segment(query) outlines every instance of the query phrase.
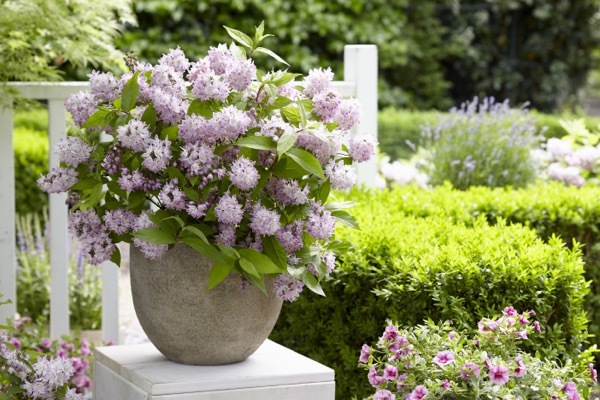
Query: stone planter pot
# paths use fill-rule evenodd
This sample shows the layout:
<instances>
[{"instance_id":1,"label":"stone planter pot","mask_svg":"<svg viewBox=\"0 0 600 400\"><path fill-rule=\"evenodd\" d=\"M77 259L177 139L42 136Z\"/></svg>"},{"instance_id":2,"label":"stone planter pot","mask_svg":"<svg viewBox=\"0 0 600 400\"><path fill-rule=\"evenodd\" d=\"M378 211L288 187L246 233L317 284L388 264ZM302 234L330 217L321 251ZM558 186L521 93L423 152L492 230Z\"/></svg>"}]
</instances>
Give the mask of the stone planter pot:
<instances>
[{"instance_id":1,"label":"stone planter pot","mask_svg":"<svg viewBox=\"0 0 600 400\"><path fill-rule=\"evenodd\" d=\"M157 260L149 260L132 245L131 250L130 271L132 295L135 310L141 325L150 340L162 354L171 360L179 363L197 365L217 365L241 362L255 352L266 339L272 330L280 313L282 302L272 291L272 281L267 280L268 296L251 285L240 291L240 278L232 274L210 291L206 290L212 261L185 244L178 244Z\"/></svg>"}]
</instances>

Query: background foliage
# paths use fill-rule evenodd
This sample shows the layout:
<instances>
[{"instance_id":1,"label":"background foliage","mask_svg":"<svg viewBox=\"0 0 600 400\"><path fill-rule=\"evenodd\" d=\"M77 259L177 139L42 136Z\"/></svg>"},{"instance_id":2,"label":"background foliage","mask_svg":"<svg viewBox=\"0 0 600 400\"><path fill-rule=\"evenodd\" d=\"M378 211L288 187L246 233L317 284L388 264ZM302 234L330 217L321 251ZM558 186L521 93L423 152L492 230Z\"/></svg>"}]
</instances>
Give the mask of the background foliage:
<instances>
[{"instance_id":1,"label":"background foliage","mask_svg":"<svg viewBox=\"0 0 600 400\"><path fill-rule=\"evenodd\" d=\"M576 96L594 62L591 52L599 43L598 18L595 11L600 3L596 0L515 0L500 2L484 2L480 0L398 0L393 5L383 0L348 0L333 2L322 0L289 1L285 0L138 0L134 5L140 28L129 30L118 43L123 50L133 50L145 59L156 59L169 48L179 46L192 58L200 57L207 46L228 40L222 26L227 25L246 32L265 19L268 30L277 34L272 47L294 67L305 73L307 69L319 66L331 66L340 79L343 45L367 42L379 47L380 79L380 104L422 109L445 109L477 95L511 99L512 105L530 101L534 107L548 111L565 105Z\"/></svg>"},{"instance_id":2,"label":"background foliage","mask_svg":"<svg viewBox=\"0 0 600 400\"><path fill-rule=\"evenodd\" d=\"M351 241L356 247L339 258L337 268L324 286L327 297L304 295L296 302L285 305L271 338L276 341L335 369L337 398L366 397L370 390L365 374L356 368L361 344L375 342L387 317L405 326L413 326L428 318L437 321L451 320L457 330L471 328L482 318L499 314L504 307L511 305L520 310L534 309L546 331L535 338L529 350L536 350L546 357L562 356L572 357L580 351L580 345L586 337L586 319L584 309L584 297L588 291L579 250L567 250L557 237L544 244L532 229L516 225L507 226L502 221L491 227L484 219L472 219L466 224L443 215L424 217L403 214L401 193L355 191L348 197L360 201L353 211L361 226L362 231L338 230L339 236Z\"/></svg>"}]
</instances>

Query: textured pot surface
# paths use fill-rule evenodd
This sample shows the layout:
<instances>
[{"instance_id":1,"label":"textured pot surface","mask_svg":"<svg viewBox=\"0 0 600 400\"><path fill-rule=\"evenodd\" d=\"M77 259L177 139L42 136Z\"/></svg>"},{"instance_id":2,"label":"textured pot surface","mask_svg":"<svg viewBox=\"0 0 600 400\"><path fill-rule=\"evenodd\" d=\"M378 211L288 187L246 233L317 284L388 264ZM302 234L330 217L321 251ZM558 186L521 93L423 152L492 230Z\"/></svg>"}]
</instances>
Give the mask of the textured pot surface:
<instances>
[{"instance_id":1,"label":"textured pot surface","mask_svg":"<svg viewBox=\"0 0 600 400\"><path fill-rule=\"evenodd\" d=\"M267 280L268 296L250 284L244 290L240 290L241 279L233 273L210 291L206 291L209 272L213 262L185 244L178 244L157 260L149 260L135 247L131 245L130 277L134 307L142 327L155 347L169 359L178 363L198 365L213 365L228 364L243 361L258 349L272 331L281 310L282 302L272 291L272 281Z\"/></svg>"}]
</instances>

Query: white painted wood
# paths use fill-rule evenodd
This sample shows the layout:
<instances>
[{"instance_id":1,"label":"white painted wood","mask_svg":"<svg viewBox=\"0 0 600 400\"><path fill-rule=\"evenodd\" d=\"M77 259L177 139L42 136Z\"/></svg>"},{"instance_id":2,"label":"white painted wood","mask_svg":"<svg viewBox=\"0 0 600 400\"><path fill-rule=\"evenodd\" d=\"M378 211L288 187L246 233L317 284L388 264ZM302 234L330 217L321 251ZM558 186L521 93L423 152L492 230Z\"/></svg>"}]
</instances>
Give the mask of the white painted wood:
<instances>
[{"instance_id":1,"label":"white painted wood","mask_svg":"<svg viewBox=\"0 0 600 400\"><path fill-rule=\"evenodd\" d=\"M36 100L60 100L62 102L72 94L76 93L82 90L89 90L89 82L9 82L8 85L20 91L22 95L28 98Z\"/></svg>"},{"instance_id":2,"label":"white painted wood","mask_svg":"<svg viewBox=\"0 0 600 400\"><path fill-rule=\"evenodd\" d=\"M334 88L339 92L342 97L355 97L356 95L356 86L355 82L343 81L334 81L333 84Z\"/></svg>"},{"instance_id":3,"label":"white painted wood","mask_svg":"<svg viewBox=\"0 0 600 400\"><path fill-rule=\"evenodd\" d=\"M364 133L372 135L377 139L378 92L377 94L378 60L378 54L376 45L347 45L344 49L344 80L354 82L356 86L356 91L355 96L361 104L363 113L362 123L353 129L353 134L360 133ZM370 187L375 186L377 174L377 160L374 159L357 165L358 183Z\"/></svg>"},{"instance_id":4,"label":"white painted wood","mask_svg":"<svg viewBox=\"0 0 600 400\"><path fill-rule=\"evenodd\" d=\"M94 350L96 365L103 365L132 386L140 389L149 395L148 399L180 399L184 400L225 399L295 399L334 400L334 374L333 370L273 342L267 340L257 352L243 362L224 366L194 366L179 364L169 361L151 344L101 347ZM95 385L112 385L112 382L95 381ZM97 396L96 400L106 400Z\"/></svg>"},{"instance_id":5,"label":"white painted wood","mask_svg":"<svg viewBox=\"0 0 600 400\"><path fill-rule=\"evenodd\" d=\"M4 323L8 317L14 317L16 310L16 253L15 230L15 185L13 143L13 109L0 107L0 264L0 292L3 296L1 300L11 300L12 304L0 306L0 324Z\"/></svg>"},{"instance_id":6,"label":"white painted wood","mask_svg":"<svg viewBox=\"0 0 600 400\"><path fill-rule=\"evenodd\" d=\"M109 261L102 263L102 329L104 341L111 342L115 345L119 343L119 269L117 265Z\"/></svg>"},{"instance_id":7,"label":"white painted wood","mask_svg":"<svg viewBox=\"0 0 600 400\"><path fill-rule=\"evenodd\" d=\"M94 363L94 399L98 400L102 399L119 400L144 400L148 399L148 395L138 388L132 385L113 371L104 365L96 361Z\"/></svg>"},{"instance_id":8,"label":"white painted wood","mask_svg":"<svg viewBox=\"0 0 600 400\"><path fill-rule=\"evenodd\" d=\"M51 273L50 320L50 334L53 339L57 339L69 333L69 295L68 291L69 249L67 226L68 228L68 209L65 203L67 197L67 193L49 194L50 210L49 215L51 247L50 251ZM49 164L51 168L59 166L58 156L53 150L60 139L66 137L66 112L63 99L50 99L48 103L49 122L48 127L50 146Z\"/></svg>"}]
</instances>

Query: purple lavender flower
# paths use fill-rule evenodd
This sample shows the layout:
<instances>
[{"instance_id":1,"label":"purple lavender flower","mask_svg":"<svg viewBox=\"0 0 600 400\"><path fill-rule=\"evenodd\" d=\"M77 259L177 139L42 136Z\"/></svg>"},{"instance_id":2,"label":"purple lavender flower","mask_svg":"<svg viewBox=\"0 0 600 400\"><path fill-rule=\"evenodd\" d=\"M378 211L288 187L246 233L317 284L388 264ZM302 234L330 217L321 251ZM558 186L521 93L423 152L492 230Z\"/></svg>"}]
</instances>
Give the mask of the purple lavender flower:
<instances>
[{"instance_id":1,"label":"purple lavender flower","mask_svg":"<svg viewBox=\"0 0 600 400\"><path fill-rule=\"evenodd\" d=\"M186 143L196 143L203 142L209 144L214 144L216 141L216 137L211 136L210 123L201 116L193 114L195 115L188 115L184 117L179 125L179 138Z\"/></svg>"},{"instance_id":2,"label":"purple lavender flower","mask_svg":"<svg viewBox=\"0 0 600 400\"><path fill-rule=\"evenodd\" d=\"M165 65L172 68L176 72L182 75L188 68L190 64L189 60L185 56L182 50L178 47L175 49L171 49L168 54L163 54L163 56L159 59L158 63L161 65Z\"/></svg>"},{"instance_id":3,"label":"purple lavender flower","mask_svg":"<svg viewBox=\"0 0 600 400\"><path fill-rule=\"evenodd\" d=\"M221 75L225 73L228 67L234 60L234 56L225 44L219 44L217 48L211 46L208 52L208 57L210 64L211 69L215 71L215 73Z\"/></svg>"},{"instance_id":4,"label":"purple lavender flower","mask_svg":"<svg viewBox=\"0 0 600 400\"><path fill-rule=\"evenodd\" d=\"M245 113L234 106L229 106L214 114L213 117L210 121L210 126L214 137L224 140L228 139L230 140L234 140L244 133L251 123L251 119Z\"/></svg>"},{"instance_id":5,"label":"purple lavender flower","mask_svg":"<svg viewBox=\"0 0 600 400\"><path fill-rule=\"evenodd\" d=\"M105 215L102 218L107 228L108 229L118 234L123 234L132 230L135 225L137 218L137 216L132 212L123 208L121 208L114 210L107 210Z\"/></svg>"},{"instance_id":6,"label":"purple lavender flower","mask_svg":"<svg viewBox=\"0 0 600 400\"><path fill-rule=\"evenodd\" d=\"M273 235L279 230L280 226L280 217L278 213L273 210L269 210L261 205L256 205L253 210L251 220L249 226L257 235L268 236Z\"/></svg>"},{"instance_id":7,"label":"purple lavender flower","mask_svg":"<svg viewBox=\"0 0 600 400\"><path fill-rule=\"evenodd\" d=\"M312 98L319 93L323 92L328 91L333 87L332 84L333 77L334 75L330 68L324 69L321 68L309 70L308 77L305 77L305 84L304 93L307 97Z\"/></svg>"},{"instance_id":8,"label":"purple lavender flower","mask_svg":"<svg viewBox=\"0 0 600 400\"><path fill-rule=\"evenodd\" d=\"M257 70L252 59L235 58L235 60L228 65L224 76L225 80L231 87L240 92L244 91L256 77Z\"/></svg>"},{"instance_id":9,"label":"purple lavender flower","mask_svg":"<svg viewBox=\"0 0 600 400\"><path fill-rule=\"evenodd\" d=\"M290 179L283 179L275 178L270 181L266 188L267 192L273 196L276 200L284 205L298 205L307 203L308 199L309 187L307 186L301 188L298 181Z\"/></svg>"},{"instance_id":10,"label":"purple lavender flower","mask_svg":"<svg viewBox=\"0 0 600 400\"><path fill-rule=\"evenodd\" d=\"M343 136L338 131L334 131L334 136L328 137L329 133L323 127L316 130L319 137L312 133L307 131L301 131L298 135L296 146L303 148L309 151L323 164L327 164L331 158L342 149ZM329 140L323 140L323 137L327 138Z\"/></svg>"},{"instance_id":11,"label":"purple lavender flower","mask_svg":"<svg viewBox=\"0 0 600 400\"><path fill-rule=\"evenodd\" d=\"M145 151L148 145L151 133L148 125L142 121L133 119L126 124L117 128L117 137L123 147L130 149L136 152L141 152Z\"/></svg>"},{"instance_id":12,"label":"purple lavender flower","mask_svg":"<svg viewBox=\"0 0 600 400\"><path fill-rule=\"evenodd\" d=\"M348 151L351 158L356 162L361 163L370 160L376 153L377 140L372 136L374 135L362 134L360 135L353 135L350 139L348 145Z\"/></svg>"},{"instance_id":13,"label":"purple lavender flower","mask_svg":"<svg viewBox=\"0 0 600 400\"><path fill-rule=\"evenodd\" d=\"M336 91L332 90L328 90L316 94L313 99L314 106L313 111L316 114L321 117L322 120L328 122L333 120L336 111L342 100L342 98Z\"/></svg>"},{"instance_id":14,"label":"purple lavender flower","mask_svg":"<svg viewBox=\"0 0 600 400\"><path fill-rule=\"evenodd\" d=\"M284 121L280 115L274 115L267 119L261 122L259 126L261 130L256 134L262 136L266 136L274 138L278 138L287 133L290 134L295 132L295 128Z\"/></svg>"},{"instance_id":15,"label":"purple lavender flower","mask_svg":"<svg viewBox=\"0 0 600 400\"><path fill-rule=\"evenodd\" d=\"M215 236L215 243L227 246L234 246L236 243L236 232L235 225L226 224L222 222L219 226L219 233Z\"/></svg>"},{"instance_id":16,"label":"purple lavender flower","mask_svg":"<svg viewBox=\"0 0 600 400\"><path fill-rule=\"evenodd\" d=\"M192 94L197 98L204 101L210 100L214 100L222 102L226 100L231 91L231 87L223 78L223 77L217 74L211 69L209 60L205 58L200 60L191 67L190 72L189 79L192 84Z\"/></svg>"},{"instance_id":17,"label":"purple lavender flower","mask_svg":"<svg viewBox=\"0 0 600 400\"><path fill-rule=\"evenodd\" d=\"M118 183L121 188L122 189L127 191L142 190L146 184L146 179L142 173L138 170L136 170L131 173L124 167L121 172L121 176L118 180Z\"/></svg>"},{"instance_id":18,"label":"purple lavender flower","mask_svg":"<svg viewBox=\"0 0 600 400\"><path fill-rule=\"evenodd\" d=\"M71 168L54 167L49 173L40 177L37 181L37 183L42 190L47 193L59 193L68 191L77 181L78 172L77 172Z\"/></svg>"},{"instance_id":19,"label":"purple lavender flower","mask_svg":"<svg viewBox=\"0 0 600 400\"><path fill-rule=\"evenodd\" d=\"M142 166L153 172L160 172L165 170L172 156L170 148L171 143L168 139L162 140L156 137L149 140L149 145L144 154L142 155L143 159Z\"/></svg>"},{"instance_id":20,"label":"purple lavender flower","mask_svg":"<svg viewBox=\"0 0 600 400\"><path fill-rule=\"evenodd\" d=\"M276 237L279 242L283 245L287 253L291 253L295 251L300 250L303 246L302 236L303 232L303 225L302 221L297 220L293 223L279 229L276 233Z\"/></svg>"},{"instance_id":21,"label":"purple lavender flower","mask_svg":"<svg viewBox=\"0 0 600 400\"><path fill-rule=\"evenodd\" d=\"M60 139L55 151L58 155L59 161L63 162L70 167L76 167L83 162L87 161L91 153L92 149L82 138L75 136L72 136Z\"/></svg>"},{"instance_id":22,"label":"purple lavender flower","mask_svg":"<svg viewBox=\"0 0 600 400\"><path fill-rule=\"evenodd\" d=\"M325 175L330 181L332 189L343 190L348 189L352 187L356 182L356 174L353 167L350 165L346 165L341 161L339 162L330 162L326 167L324 171Z\"/></svg>"},{"instance_id":23,"label":"purple lavender flower","mask_svg":"<svg viewBox=\"0 0 600 400\"><path fill-rule=\"evenodd\" d=\"M186 209L186 204L187 198L184 192L177 186L178 182L178 179L174 179L169 182L165 184L158 195L159 201L168 209L179 211Z\"/></svg>"},{"instance_id":24,"label":"purple lavender flower","mask_svg":"<svg viewBox=\"0 0 600 400\"><path fill-rule=\"evenodd\" d=\"M220 198L216 207L215 208L215 214L219 222L223 224L230 225L236 225L241 222L244 213L241 204L239 204L235 195L230 195L227 193Z\"/></svg>"},{"instance_id":25,"label":"purple lavender flower","mask_svg":"<svg viewBox=\"0 0 600 400\"><path fill-rule=\"evenodd\" d=\"M155 93L161 92L170 96L175 99L181 100L185 98L187 94L186 84L181 74L175 71L171 66L159 64L153 67L153 70L151 76L151 87Z\"/></svg>"},{"instance_id":26,"label":"purple lavender flower","mask_svg":"<svg viewBox=\"0 0 600 400\"><path fill-rule=\"evenodd\" d=\"M93 71L88 75L90 84L90 91L96 101L100 103L103 102L112 102L120 95L119 84L113 74L109 72L103 73L97 71Z\"/></svg>"},{"instance_id":27,"label":"purple lavender flower","mask_svg":"<svg viewBox=\"0 0 600 400\"><path fill-rule=\"evenodd\" d=\"M208 204L204 203L199 203L191 201L187 203L186 208L186 212L192 217L198 219L202 218L206 213L206 211L208 208Z\"/></svg>"},{"instance_id":28,"label":"purple lavender flower","mask_svg":"<svg viewBox=\"0 0 600 400\"><path fill-rule=\"evenodd\" d=\"M354 126L360 124L362 117L361 109L360 104L357 99L343 99L337 108L335 114L332 118L332 122L337 122L339 125L339 129L346 131L351 129Z\"/></svg>"},{"instance_id":29,"label":"purple lavender flower","mask_svg":"<svg viewBox=\"0 0 600 400\"><path fill-rule=\"evenodd\" d=\"M173 94L158 88L153 88L150 94L150 98L157 113L158 118L166 124L173 125L180 123L186 114L188 104L180 98Z\"/></svg>"},{"instance_id":30,"label":"purple lavender flower","mask_svg":"<svg viewBox=\"0 0 600 400\"><path fill-rule=\"evenodd\" d=\"M325 240L333 235L335 224L335 220L331 213L319 204L316 203L311 206L308 221L305 226L306 232L317 239Z\"/></svg>"},{"instance_id":31,"label":"purple lavender flower","mask_svg":"<svg viewBox=\"0 0 600 400\"><path fill-rule=\"evenodd\" d=\"M302 291L304 283L294 278L287 274L279 274L274 281L274 291L278 298L287 301L292 302L296 300Z\"/></svg>"},{"instance_id":32,"label":"purple lavender flower","mask_svg":"<svg viewBox=\"0 0 600 400\"><path fill-rule=\"evenodd\" d=\"M260 175L254 165L253 161L242 156L232 164L230 174L229 172L229 177L232 183L241 190L245 190L247 191L253 189L257 185Z\"/></svg>"},{"instance_id":33,"label":"purple lavender flower","mask_svg":"<svg viewBox=\"0 0 600 400\"><path fill-rule=\"evenodd\" d=\"M138 238L134 237L133 242L134 245L139 248L146 258L151 259L157 259L161 257L168 249L168 245L164 244L160 244L150 243L142 240ZM138 231L144 228L148 228L157 226L149 219L147 213L143 212L137 219L134 226L133 230Z\"/></svg>"},{"instance_id":34,"label":"purple lavender flower","mask_svg":"<svg viewBox=\"0 0 600 400\"><path fill-rule=\"evenodd\" d=\"M97 111L97 106L96 101L92 93L88 91L81 91L70 96L65 102L65 106L67 110L71 115L75 124L80 127L85 123L92 114Z\"/></svg>"}]
</instances>

